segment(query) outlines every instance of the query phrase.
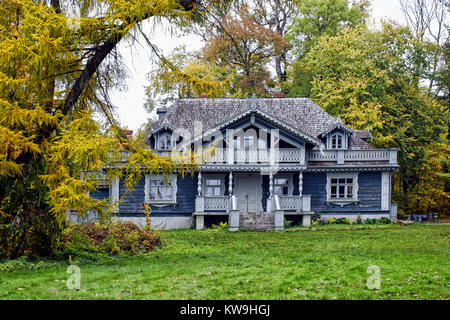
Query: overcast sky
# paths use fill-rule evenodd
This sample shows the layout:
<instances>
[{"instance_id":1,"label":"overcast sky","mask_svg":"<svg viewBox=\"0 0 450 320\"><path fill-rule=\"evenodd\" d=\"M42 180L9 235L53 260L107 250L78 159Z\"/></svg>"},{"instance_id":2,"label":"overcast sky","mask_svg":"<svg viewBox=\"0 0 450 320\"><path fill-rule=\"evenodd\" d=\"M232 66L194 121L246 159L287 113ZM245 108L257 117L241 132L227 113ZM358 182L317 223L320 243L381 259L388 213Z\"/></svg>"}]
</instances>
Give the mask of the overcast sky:
<instances>
[{"instance_id":1,"label":"overcast sky","mask_svg":"<svg viewBox=\"0 0 450 320\"><path fill-rule=\"evenodd\" d=\"M130 76L126 81L128 89L124 91L115 91L112 95L112 102L117 108L117 113L122 126L127 127L135 131L151 117L144 109L143 106L145 99L144 86L148 84L146 76L154 67L151 62L152 56L149 48L144 45L136 47L133 52L125 42L120 44L119 49L125 59L125 64L129 70ZM153 41L166 55L176 47L180 45L185 45L190 50L201 49L202 43L194 37L171 37L169 30L159 26L151 37ZM372 17L378 24L381 19L392 19L401 23L405 21L400 9L400 0L372 0Z\"/></svg>"}]
</instances>

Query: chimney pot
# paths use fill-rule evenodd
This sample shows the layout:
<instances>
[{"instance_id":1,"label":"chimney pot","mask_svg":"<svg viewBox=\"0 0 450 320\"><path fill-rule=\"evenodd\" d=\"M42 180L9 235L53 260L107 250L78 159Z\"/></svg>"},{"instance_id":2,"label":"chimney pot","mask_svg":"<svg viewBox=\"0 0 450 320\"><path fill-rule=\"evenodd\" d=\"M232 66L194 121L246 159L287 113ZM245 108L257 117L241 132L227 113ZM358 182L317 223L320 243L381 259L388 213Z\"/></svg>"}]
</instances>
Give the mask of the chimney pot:
<instances>
[{"instance_id":1,"label":"chimney pot","mask_svg":"<svg viewBox=\"0 0 450 320\"><path fill-rule=\"evenodd\" d=\"M133 131L134 130L124 129L122 130L125 135L127 138L127 139L131 140L132 139Z\"/></svg>"},{"instance_id":2,"label":"chimney pot","mask_svg":"<svg viewBox=\"0 0 450 320\"><path fill-rule=\"evenodd\" d=\"M284 98L284 93L282 92L277 92L273 94L273 98Z\"/></svg>"},{"instance_id":3,"label":"chimney pot","mask_svg":"<svg viewBox=\"0 0 450 320\"><path fill-rule=\"evenodd\" d=\"M156 112L158 116L158 120L160 120L164 117L167 112L167 109L165 108L158 108L157 107Z\"/></svg>"}]
</instances>

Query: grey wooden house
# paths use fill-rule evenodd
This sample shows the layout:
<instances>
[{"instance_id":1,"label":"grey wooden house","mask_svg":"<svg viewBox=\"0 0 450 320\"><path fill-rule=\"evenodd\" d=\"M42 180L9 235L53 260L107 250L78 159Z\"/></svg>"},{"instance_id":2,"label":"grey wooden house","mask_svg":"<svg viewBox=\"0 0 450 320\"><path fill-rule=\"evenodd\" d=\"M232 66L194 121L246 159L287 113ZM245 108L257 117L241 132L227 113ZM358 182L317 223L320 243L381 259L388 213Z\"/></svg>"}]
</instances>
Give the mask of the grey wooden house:
<instances>
[{"instance_id":1,"label":"grey wooden house","mask_svg":"<svg viewBox=\"0 0 450 320\"><path fill-rule=\"evenodd\" d=\"M395 215L395 206L391 204L391 173L398 170L396 149L376 150L369 144L371 137L370 131L356 131L345 126L340 119L335 119L308 98L226 99L180 99L170 108L157 110L158 118L148 135L148 146L157 153L168 156L175 152L192 149L203 156L194 176L170 175L168 185L162 175L146 175L133 192L126 195L118 207L118 218L138 222L144 221L141 204L150 203L152 224L161 228L187 228L195 225L197 229L219 221L229 222L230 230L245 229L282 229L284 218L298 221L309 226L313 212L319 213L323 218L344 217L354 220L359 214L362 219L388 217ZM96 197L111 197L114 202L125 192L122 183L118 181L112 185L97 193Z\"/></svg>"}]
</instances>

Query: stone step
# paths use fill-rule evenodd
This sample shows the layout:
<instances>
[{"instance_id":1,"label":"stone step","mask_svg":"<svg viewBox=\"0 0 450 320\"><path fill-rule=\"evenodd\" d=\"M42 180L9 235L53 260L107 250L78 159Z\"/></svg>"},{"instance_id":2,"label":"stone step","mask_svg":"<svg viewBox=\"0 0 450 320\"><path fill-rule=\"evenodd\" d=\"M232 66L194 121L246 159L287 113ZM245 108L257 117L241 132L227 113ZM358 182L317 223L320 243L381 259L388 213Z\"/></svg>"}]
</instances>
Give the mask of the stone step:
<instances>
[{"instance_id":1,"label":"stone step","mask_svg":"<svg viewBox=\"0 0 450 320\"><path fill-rule=\"evenodd\" d=\"M250 212L248 213L240 213L240 229L245 230L266 231L274 229L275 217L273 213L259 212Z\"/></svg>"}]
</instances>

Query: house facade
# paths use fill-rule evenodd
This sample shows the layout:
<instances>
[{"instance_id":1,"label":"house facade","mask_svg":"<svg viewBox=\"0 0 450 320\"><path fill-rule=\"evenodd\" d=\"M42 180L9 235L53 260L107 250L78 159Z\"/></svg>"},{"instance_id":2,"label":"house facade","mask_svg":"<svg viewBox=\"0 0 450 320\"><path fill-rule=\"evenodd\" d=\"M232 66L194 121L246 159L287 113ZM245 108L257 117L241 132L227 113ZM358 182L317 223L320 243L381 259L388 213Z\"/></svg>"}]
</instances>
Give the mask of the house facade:
<instances>
[{"instance_id":1,"label":"house facade","mask_svg":"<svg viewBox=\"0 0 450 320\"><path fill-rule=\"evenodd\" d=\"M369 131L356 131L345 126L340 119L335 119L308 98L226 99L180 99L170 108L157 110L158 118L148 134L148 146L156 153L163 156L173 156L191 150L198 161L194 175L171 174L167 182L162 175L147 175L139 182L134 191L123 196L125 187L119 180L92 195L99 198L111 197L111 201L121 200L117 208L118 218L145 224L142 206L146 203L150 205L153 226L166 229L195 227L200 230L206 225L220 221L228 222L231 230L246 229L282 229L284 219L297 221L306 226L310 225L312 215L316 213L323 218L335 218L346 217L353 221L359 216L363 219L384 217L393 218L396 214L396 206L391 203L391 174L397 170L397 151L393 149L376 150L369 143L371 136Z\"/></svg>"}]
</instances>

